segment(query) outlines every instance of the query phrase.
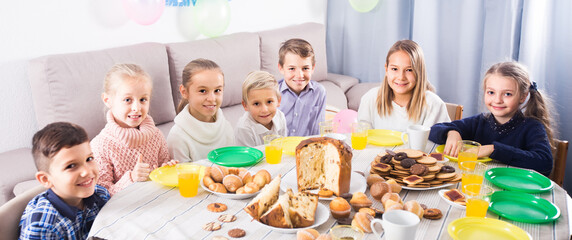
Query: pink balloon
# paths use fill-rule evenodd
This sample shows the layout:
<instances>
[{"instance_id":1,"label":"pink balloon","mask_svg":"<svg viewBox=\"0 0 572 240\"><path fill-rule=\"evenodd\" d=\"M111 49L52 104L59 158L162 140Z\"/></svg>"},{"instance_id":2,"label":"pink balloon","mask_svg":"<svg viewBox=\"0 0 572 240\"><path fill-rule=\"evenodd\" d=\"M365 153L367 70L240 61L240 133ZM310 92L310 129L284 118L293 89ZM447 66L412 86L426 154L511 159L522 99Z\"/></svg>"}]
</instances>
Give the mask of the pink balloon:
<instances>
[{"instance_id":1,"label":"pink balloon","mask_svg":"<svg viewBox=\"0 0 572 240\"><path fill-rule=\"evenodd\" d=\"M154 23L159 19L163 12L165 7L165 0L123 0L123 6L126 12L128 17L137 23L143 25L150 25Z\"/></svg>"},{"instance_id":2,"label":"pink balloon","mask_svg":"<svg viewBox=\"0 0 572 240\"><path fill-rule=\"evenodd\" d=\"M340 133L351 133L351 123L356 122L357 122L357 112L353 110L349 109L345 109L338 112L334 117L332 122L337 123L337 132Z\"/></svg>"}]
</instances>

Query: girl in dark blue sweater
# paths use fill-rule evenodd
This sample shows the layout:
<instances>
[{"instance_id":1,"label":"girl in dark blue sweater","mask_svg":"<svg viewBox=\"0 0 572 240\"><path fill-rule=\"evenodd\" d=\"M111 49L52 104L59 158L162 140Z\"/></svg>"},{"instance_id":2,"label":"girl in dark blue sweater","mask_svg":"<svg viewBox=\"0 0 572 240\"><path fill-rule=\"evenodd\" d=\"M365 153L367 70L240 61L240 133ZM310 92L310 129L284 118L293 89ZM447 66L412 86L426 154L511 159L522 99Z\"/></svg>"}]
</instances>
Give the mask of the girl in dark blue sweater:
<instances>
[{"instance_id":1,"label":"girl in dark blue sweater","mask_svg":"<svg viewBox=\"0 0 572 240\"><path fill-rule=\"evenodd\" d=\"M483 80L484 96L484 102L490 113L483 113L457 121L435 124L431 129L429 139L438 144L445 143L444 154L457 157L459 146L458 142L463 139L473 140L482 144L478 156L491 158L513 166L532 169L548 176L553 168L551 148L554 132L549 112L549 99L541 95L536 86L535 82L530 82L528 73L522 65L514 62L504 62L493 65L487 72Z\"/></svg>"}]
</instances>

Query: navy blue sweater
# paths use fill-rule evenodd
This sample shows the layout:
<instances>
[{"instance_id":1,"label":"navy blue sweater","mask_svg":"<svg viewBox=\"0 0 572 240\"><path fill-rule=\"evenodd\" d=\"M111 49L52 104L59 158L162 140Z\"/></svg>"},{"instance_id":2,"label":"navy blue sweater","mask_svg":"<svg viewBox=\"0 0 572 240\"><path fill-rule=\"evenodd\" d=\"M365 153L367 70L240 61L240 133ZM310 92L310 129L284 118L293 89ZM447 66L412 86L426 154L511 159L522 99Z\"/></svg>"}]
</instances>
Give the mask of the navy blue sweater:
<instances>
[{"instance_id":1,"label":"navy blue sweater","mask_svg":"<svg viewBox=\"0 0 572 240\"><path fill-rule=\"evenodd\" d=\"M458 131L463 139L477 141L483 145L494 144L494 150L489 157L509 165L536 170L544 175L548 176L552 169L552 156L550 144L544 126L538 121L531 118L527 118L519 111L513 118L506 123L501 125L497 123L492 114L488 113L483 113L470 117L448 123L439 123L432 126L429 139L435 143L440 144L444 144L447 138L447 134L450 130L454 130Z\"/></svg>"}]
</instances>

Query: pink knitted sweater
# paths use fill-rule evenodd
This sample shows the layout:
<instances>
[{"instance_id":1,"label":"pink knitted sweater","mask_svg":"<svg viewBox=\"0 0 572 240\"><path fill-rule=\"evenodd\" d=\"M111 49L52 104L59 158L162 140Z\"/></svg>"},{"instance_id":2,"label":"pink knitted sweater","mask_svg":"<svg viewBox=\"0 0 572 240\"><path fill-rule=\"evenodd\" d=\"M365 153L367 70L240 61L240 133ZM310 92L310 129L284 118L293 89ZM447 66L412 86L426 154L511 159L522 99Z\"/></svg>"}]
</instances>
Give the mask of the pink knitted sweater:
<instances>
[{"instance_id":1,"label":"pink knitted sweater","mask_svg":"<svg viewBox=\"0 0 572 240\"><path fill-rule=\"evenodd\" d=\"M120 127L116 122L110 110L107 114L107 123L103 130L91 141L91 146L94 156L98 163L100 176L99 179L99 184L107 188L110 194L113 195L133 182L130 174L134 167L141 153L143 157L142 161L151 165L160 167L163 163L168 162L170 158L165 138L160 131L155 125L153 119L148 115L138 128L126 128Z\"/></svg>"}]
</instances>

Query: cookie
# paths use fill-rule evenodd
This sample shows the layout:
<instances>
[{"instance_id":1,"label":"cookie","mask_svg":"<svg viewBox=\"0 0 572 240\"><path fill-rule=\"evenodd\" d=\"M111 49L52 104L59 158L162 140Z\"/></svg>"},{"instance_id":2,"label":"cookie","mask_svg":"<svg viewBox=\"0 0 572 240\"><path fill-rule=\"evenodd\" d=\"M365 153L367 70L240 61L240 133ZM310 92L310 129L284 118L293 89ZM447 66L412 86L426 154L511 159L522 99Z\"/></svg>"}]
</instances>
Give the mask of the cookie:
<instances>
[{"instance_id":1,"label":"cookie","mask_svg":"<svg viewBox=\"0 0 572 240\"><path fill-rule=\"evenodd\" d=\"M233 238L240 238L245 236L246 234L246 232L244 230L239 228L234 228L236 229L232 229L228 231L228 235Z\"/></svg>"},{"instance_id":2,"label":"cookie","mask_svg":"<svg viewBox=\"0 0 572 240\"><path fill-rule=\"evenodd\" d=\"M396 160L399 161L403 160L409 156L405 153L403 152L399 152L393 157L395 161Z\"/></svg>"},{"instance_id":3,"label":"cookie","mask_svg":"<svg viewBox=\"0 0 572 240\"><path fill-rule=\"evenodd\" d=\"M438 161L443 161L443 154L441 153L431 153L430 156L434 158Z\"/></svg>"},{"instance_id":4,"label":"cookie","mask_svg":"<svg viewBox=\"0 0 572 240\"><path fill-rule=\"evenodd\" d=\"M210 240L227 240L229 239L223 236L215 236Z\"/></svg>"},{"instance_id":5,"label":"cookie","mask_svg":"<svg viewBox=\"0 0 572 240\"><path fill-rule=\"evenodd\" d=\"M407 158L403 160L402 160L400 164L403 168L409 168L418 162L415 162L417 161L411 158Z\"/></svg>"},{"instance_id":6,"label":"cookie","mask_svg":"<svg viewBox=\"0 0 572 240\"><path fill-rule=\"evenodd\" d=\"M212 203L207 206L207 210L211 211L212 212L222 212L227 210L227 206L225 204L219 203Z\"/></svg>"},{"instance_id":7,"label":"cookie","mask_svg":"<svg viewBox=\"0 0 572 240\"><path fill-rule=\"evenodd\" d=\"M422 156L421 158L417 159L417 162L423 164L428 165L432 165L438 162L437 161L435 158L428 156Z\"/></svg>"},{"instance_id":8,"label":"cookie","mask_svg":"<svg viewBox=\"0 0 572 240\"><path fill-rule=\"evenodd\" d=\"M426 175L428 171L428 169L425 165L421 164L414 164L410 169L411 174L421 176Z\"/></svg>"},{"instance_id":9,"label":"cookie","mask_svg":"<svg viewBox=\"0 0 572 240\"><path fill-rule=\"evenodd\" d=\"M457 174L453 172L451 173L440 173L436 174L436 178L439 179L450 179L455 177L456 175Z\"/></svg>"},{"instance_id":10,"label":"cookie","mask_svg":"<svg viewBox=\"0 0 572 240\"><path fill-rule=\"evenodd\" d=\"M435 208L427 208L429 209L425 209L424 212L423 217L427 219L436 220L441 218L442 217L442 213L439 209Z\"/></svg>"},{"instance_id":11,"label":"cookie","mask_svg":"<svg viewBox=\"0 0 572 240\"><path fill-rule=\"evenodd\" d=\"M216 231L220 229L221 227L220 223L214 222L210 222L202 226L203 229L207 231Z\"/></svg>"},{"instance_id":12,"label":"cookie","mask_svg":"<svg viewBox=\"0 0 572 240\"><path fill-rule=\"evenodd\" d=\"M372 162L371 168L377 171L384 172L389 172L392 168L389 164L379 163Z\"/></svg>"},{"instance_id":13,"label":"cookie","mask_svg":"<svg viewBox=\"0 0 572 240\"><path fill-rule=\"evenodd\" d=\"M327 198L332 197L333 193L334 192L326 188L321 188L323 189L320 189L318 193L319 197L322 197Z\"/></svg>"},{"instance_id":14,"label":"cookie","mask_svg":"<svg viewBox=\"0 0 572 240\"><path fill-rule=\"evenodd\" d=\"M415 185L420 183L424 181L425 180L421 177L417 175L412 175L403 179L403 182L409 185Z\"/></svg>"},{"instance_id":15,"label":"cookie","mask_svg":"<svg viewBox=\"0 0 572 240\"><path fill-rule=\"evenodd\" d=\"M397 150L397 154L401 153L405 153L407 157L411 158L415 158L416 159L421 157L425 154L421 151L410 149L399 149L401 150Z\"/></svg>"},{"instance_id":16,"label":"cookie","mask_svg":"<svg viewBox=\"0 0 572 240\"><path fill-rule=\"evenodd\" d=\"M234 215L228 214L224 214L219 216L218 220L222 222L234 222L236 220L236 216Z\"/></svg>"},{"instance_id":17,"label":"cookie","mask_svg":"<svg viewBox=\"0 0 572 240\"><path fill-rule=\"evenodd\" d=\"M440 173L451 173L455 172L455 168L451 166L445 165L446 166L442 166L440 170Z\"/></svg>"},{"instance_id":18,"label":"cookie","mask_svg":"<svg viewBox=\"0 0 572 240\"><path fill-rule=\"evenodd\" d=\"M387 154L383 156L382 156L379 161L381 163L386 163L386 164L390 162L393 158L393 156L388 154Z\"/></svg>"}]
</instances>

